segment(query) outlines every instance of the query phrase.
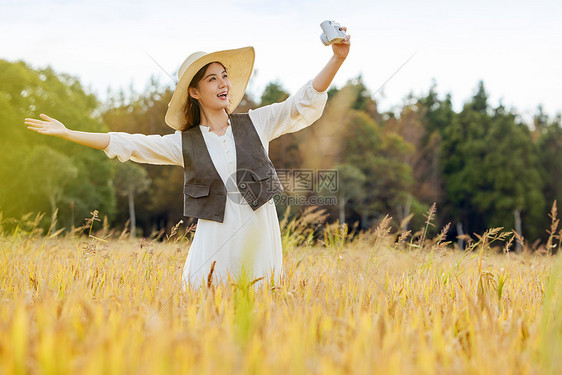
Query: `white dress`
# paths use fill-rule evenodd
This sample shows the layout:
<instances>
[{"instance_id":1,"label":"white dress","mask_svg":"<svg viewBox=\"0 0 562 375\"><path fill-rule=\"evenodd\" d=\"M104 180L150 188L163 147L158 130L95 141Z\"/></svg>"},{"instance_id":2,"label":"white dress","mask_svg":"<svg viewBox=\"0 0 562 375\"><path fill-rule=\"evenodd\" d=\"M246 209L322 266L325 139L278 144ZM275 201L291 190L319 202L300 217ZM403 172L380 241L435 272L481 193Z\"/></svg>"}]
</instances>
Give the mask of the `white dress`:
<instances>
[{"instance_id":1,"label":"white dress","mask_svg":"<svg viewBox=\"0 0 562 375\"><path fill-rule=\"evenodd\" d=\"M235 182L228 176L235 176L236 166L236 152L231 126L228 126L225 134L221 136L209 131L208 127L199 125L212 161L225 185L227 192L227 198L223 223L198 218L196 230L187 257L182 276L182 284L186 287L198 288L206 282L212 263L216 261L213 274L214 282L225 281L228 272L235 280L243 269L248 272L251 279L265 277L255 285L260 285L272 276L278 281L282 274L282 249L280 229L273 197L254 212L238 190ZM318 92L312 86L312 81L309 81L293 95L282 102L269 105L248 112L267 154L269 155L269 142L283 134L295 132L309 126L321 116L327 99L327 92ZM132 134L121 132L109 132L111 142L104 151L109 158L116 157L122 162L129 160L139 163L183 166L181 131L162 136L157 135Z\"/></svg>"}]
</instances>

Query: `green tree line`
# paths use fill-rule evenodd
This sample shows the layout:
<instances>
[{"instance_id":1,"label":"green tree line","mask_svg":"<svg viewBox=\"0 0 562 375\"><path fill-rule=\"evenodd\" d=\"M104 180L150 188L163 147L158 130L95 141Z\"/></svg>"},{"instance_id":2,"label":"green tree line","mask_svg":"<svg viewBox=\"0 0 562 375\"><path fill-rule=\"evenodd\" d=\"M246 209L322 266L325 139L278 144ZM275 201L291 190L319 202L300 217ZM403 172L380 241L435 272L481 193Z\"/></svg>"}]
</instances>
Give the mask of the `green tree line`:
<instances>
[{"instance_id":1,"label":"green tree line","mask_svg":"<svg viewBox=\"0 0 562 375\"><path fill-rule=\"evenodd\" d=\"M424 213L436 202L435 229L451 222L451 235L481 233L487 228L500 226L515 230L532 242L546 239L549 222L548 213L554 201L562 199L562 126L561 115L548 116L539 105L532 123L524 123L514 109L490 105L484 83L478 81L472 97L467 100L460 111L453 110L451 94L439 96L435 82L426 94L416 97L410 94L396 111L382 112L359 75L340 88L331 87L328 92L329 99L323 115L315 124L298 132L284 135L270 142L270 157L277 169L290 170L302 169L337 171L337 190L297 193L287 189L283 194L333 195L338 199L336 204L323 206L334 221L357 223L361 229L371 227L388 213L404 228L419 228L425 220ZM29 212L57 212L59 225L68 229L81 225L94 209L107 218L112 227L130 226L134 235L147 236L162 229L168 231L183 218L183 170L179 167L118 162L108 158L103 152L29 131L23 124L24 118L46 113L75 130L98 132L118 131L162 135L174 132L163 121L173 90L172 86L162 86L152 77L143 92L112 92L104 103L85 90L77 78L48 68L35 69L24 62L0 60L0 148L0 210L4 218L19 218ZM259 99L245 96L236 112L242 112L286 99L289 95L280 82L270 82ZM292 215L297 214L302 207L294 206L289 208ZM278 202L278 212L281 216L287 207Z\"/></svg>"}]
</instances>

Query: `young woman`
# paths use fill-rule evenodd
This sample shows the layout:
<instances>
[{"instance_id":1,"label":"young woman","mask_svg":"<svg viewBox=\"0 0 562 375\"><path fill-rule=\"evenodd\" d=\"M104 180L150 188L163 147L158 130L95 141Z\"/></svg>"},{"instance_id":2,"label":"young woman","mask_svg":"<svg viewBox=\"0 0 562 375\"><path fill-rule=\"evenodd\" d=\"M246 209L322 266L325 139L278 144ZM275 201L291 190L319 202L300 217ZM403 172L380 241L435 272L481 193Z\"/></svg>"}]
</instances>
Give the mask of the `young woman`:
<instances>
[{"instance_id":1,"label":"young woman","mask_svg":"<svg viewBox=\"0 0 562 375\"><path fill-rule=\"evenodd\" d=\"M251 47L209 53L195 52L187 58L178 71L179 80L168 107L164 122L176 130L174 134L158 135L129 134L124 132L92 133L69 130L57 120L41 113L42 120L25 118L25 123L31 130L102 150L111 158L116 156L122 162L129 160L140 163L183 166L185 172L184 199L184 216L197 217L198 222L183 271L182 280L184 288L197 288L204 284L214 262L213 282L227 281L228 277L238 278L244 273L250 280L262 278L255 286L271 281L279 281L282 274L282 250L280 228L272 196L283 190L268 155L269 142L284 134L298 131L310 125L321 116L327 99L326 91L350 50L350 35L340 43L331 45L333 54L322 70L295 93L283 102L262 107L244 114L232 114L243 96L253 68L255 50Z\"/></svg>"}]
</instances>

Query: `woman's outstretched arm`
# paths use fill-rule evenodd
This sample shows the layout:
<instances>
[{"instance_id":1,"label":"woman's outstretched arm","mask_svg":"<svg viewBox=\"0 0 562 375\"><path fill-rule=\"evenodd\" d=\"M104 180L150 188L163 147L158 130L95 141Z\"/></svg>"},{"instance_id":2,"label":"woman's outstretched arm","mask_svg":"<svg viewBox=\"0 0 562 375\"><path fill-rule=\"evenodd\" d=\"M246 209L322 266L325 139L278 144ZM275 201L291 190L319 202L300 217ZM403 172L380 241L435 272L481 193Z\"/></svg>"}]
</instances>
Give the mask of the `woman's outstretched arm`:
<instances>
[{"instance_id":1,"label":"woman's outstretched arm","mask_svg":"<svg viewBox=\"0 0 562 375\"><path fill-rule=\"evenodd\" d=\"M182 140L182 132L178 131L172 134L168 134L163 136L158 135L131 134L123 132L95 133L89 132L75 131L68 129L60 122L44 114L39 115L43 120L26 118L25 123L29 129L37 132L43 134L51 135L83 145L104 151L109 158L117 157L122 162L129 160L139 163L144 163L162 165L178 165L183 167Z\"/></svg>"},{"instance_id":2,"label":"woman's outstretched arm","mask_svg":"<svg viewBox=\"0 0 562 375\"><path fill-rule=\"evenodd\" d=\"M313 88L319 92L322 92L328 89L335 75L346 58L350 49L350 35L347 35L345 39L341 42L332 44L333 55L325 66L312 81ZM346 31L347 27L341 27L342 30Z\"/></svg>"},{"instance_id":3,"label":"woman's outstretched arm","mask_svg":"<svg viewBox=\"0 0 562 375\"><path fill-rule=\"evenodd\" d=\"M96 133L77 131L68 129L59 121L44 114L40 114L41 120L26 118L24 122L27 125L28 129L35 131L41 134L51 135L86 146L102 150L106 149L110 141L110 136L106 133Z\"/></svg>"}]
</instances>

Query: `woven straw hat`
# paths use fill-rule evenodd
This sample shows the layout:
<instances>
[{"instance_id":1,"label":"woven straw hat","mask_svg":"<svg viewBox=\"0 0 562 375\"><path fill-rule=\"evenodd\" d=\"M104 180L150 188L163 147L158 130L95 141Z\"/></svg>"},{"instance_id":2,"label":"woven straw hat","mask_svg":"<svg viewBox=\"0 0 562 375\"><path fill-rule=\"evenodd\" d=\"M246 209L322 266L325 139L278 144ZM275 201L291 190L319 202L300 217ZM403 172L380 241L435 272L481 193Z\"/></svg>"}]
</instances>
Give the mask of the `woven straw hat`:
<instances>
[{"instance_id":1,"label":"woven straw hat","mask_svg":"<svg viewBox=\"0 0 562 375\"><path fill-rule=\"evenodd\" d=\"M252 46L242 48L206 53L201 51L193 53L187 57L178 70L178 82L167 110L165 117L166 124L176 130L184 130L186 124L185 113L185 108L187 101L189 85L195 74L204 66L209 63L216 61L222 63L225 67L232 86L229 93L230 97L228 109L229 113L232 113L242 99L244 94L252 72L255 58L255 52Z\"/></svg>"}]
</instances>

